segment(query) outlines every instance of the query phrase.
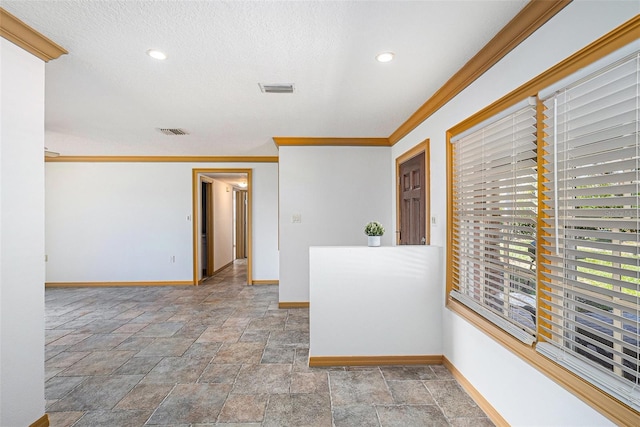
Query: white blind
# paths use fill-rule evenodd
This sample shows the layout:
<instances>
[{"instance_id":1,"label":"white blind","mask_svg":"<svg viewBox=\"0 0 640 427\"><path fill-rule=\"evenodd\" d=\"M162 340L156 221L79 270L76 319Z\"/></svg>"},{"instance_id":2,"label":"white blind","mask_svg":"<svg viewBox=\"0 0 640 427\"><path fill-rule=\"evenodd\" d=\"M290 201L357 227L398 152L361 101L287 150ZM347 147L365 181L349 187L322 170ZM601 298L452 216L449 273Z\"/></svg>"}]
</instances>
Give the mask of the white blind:
<instances>
[{"instance_id":1,"label":"white blind","mask_svg":"<svg viewBox=\"0 0 640 427\"><path fill-rule=\"evenodd\" d=\"M541 188L545 202L541 208L544 234L540 237L544 252L538 255L542 275L539 316L541 343L536 346L539 351L636 409L640 408L639 366L640 294L640 156L639 126L640 55L636 52L560 90L543 100L545 111L544 182Z\"/></svg>"},{"instance_id":2,"label":"white blind","mask_svg":"<svg viewBox=\"0 0 640 427\"><path fill-rule=\"evenodd\" d=\"M537 163L535 103L527 100L503 117L496 117L452 142L453 154L453 262L452 269L453 287L452 296L518 338L528 343L533 343L536 327L536 284L535 255L537 214Z\"/></svg>"}]
</instances>

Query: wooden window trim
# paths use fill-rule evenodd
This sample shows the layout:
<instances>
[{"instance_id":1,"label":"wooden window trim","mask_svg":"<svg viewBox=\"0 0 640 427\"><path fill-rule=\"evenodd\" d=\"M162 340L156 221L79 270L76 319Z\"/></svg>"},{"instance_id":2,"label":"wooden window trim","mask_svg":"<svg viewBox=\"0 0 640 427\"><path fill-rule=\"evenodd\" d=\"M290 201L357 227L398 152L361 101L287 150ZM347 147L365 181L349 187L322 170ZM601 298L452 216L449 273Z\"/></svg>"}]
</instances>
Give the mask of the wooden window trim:
<instances>
[{"instance_id":1,"label":"wooden window trim","mask_svg":"<svg viewBox=\"0 0 640 427\"><path fill-rule=\"evenodd\" d=\"M640 29L640 14L631 19L566 59L516 89L450 129L446 132L447 180L447 220L449 225L453 224L453 210L452 206L453 196L453 152L450 140L452 136L459 134L529 96L536 96L539 91L572 74L582 68L600 59L622 47L637 40ZM620 425L634 425L640 415L637 411L590 384L586 381L547 358L537 353L534 346L527 346L449 296L452 286L452 269L447 267L445 307L469 322L491 338L614 422ZM452 247L453 231L451 225L447 229L447 266L451 266L454 254Z\"/></svg>"}]
</instances>

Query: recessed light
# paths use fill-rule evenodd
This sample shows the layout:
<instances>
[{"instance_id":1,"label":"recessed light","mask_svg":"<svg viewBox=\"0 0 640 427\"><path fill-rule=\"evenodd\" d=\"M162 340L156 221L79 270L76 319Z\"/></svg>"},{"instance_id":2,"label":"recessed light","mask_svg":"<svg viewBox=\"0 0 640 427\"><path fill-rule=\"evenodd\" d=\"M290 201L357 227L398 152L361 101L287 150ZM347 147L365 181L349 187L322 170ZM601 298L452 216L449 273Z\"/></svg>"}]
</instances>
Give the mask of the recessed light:
<instances>
[{"instance_id":1,"label":"recessed light","mask_svg":"<svg viewBox=\"0 0 640 427\"><path fill-rule=\"evenodd\" d=\"M384 63L392 61L394 57L394 53L392 52L383 52L376 55L376 60L380 62Z\"/></svg>"},{"instance_id":2,"label":"recessed light","mask_svg":"<svg viewBox=\"0 0 640 427\"><path fill-rule=\"evenodd\" d=\"M147 52L148 55L153 58L159 60L164 60L168 57L167 56L164 52L157 50L153 49L149 49Z\"/></svg>"}]
</instances>

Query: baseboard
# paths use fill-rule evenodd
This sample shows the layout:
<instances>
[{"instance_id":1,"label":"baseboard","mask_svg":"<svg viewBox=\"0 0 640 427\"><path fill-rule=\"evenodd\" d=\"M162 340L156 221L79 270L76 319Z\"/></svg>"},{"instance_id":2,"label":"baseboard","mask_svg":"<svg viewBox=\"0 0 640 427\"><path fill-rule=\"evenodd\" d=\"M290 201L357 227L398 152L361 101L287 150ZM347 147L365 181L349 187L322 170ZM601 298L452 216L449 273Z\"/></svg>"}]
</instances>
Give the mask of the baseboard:
<instances>
[{"instance_id":1,"label":"baseboard","mask_svg":"<svg viewBox=\"0 0 640 427\"><path fill-rule=\"evenodd\" d=\"M120 281L116 282L46 282L44 287L51 288L76 287L114 287L137 286L174 286L193 285L193 281L133 281L131 282Z\"/></svg>"},{"instance_id":2,"label":"baseboard","mask_svg":"<svg viewBox=\"0 0 640 427\"><path fill-rule=\"evenodd\" d=\"M499 427L509 427L510 425L486 399L455 367L447 358L443 356L442 364L451 372L454 377L463 388L472 398L476 403L487 415L494 424Z\"/></svg>"},{"instance_id":3,"label":"baseboard","mask_svg":"<svg viewBox=\"0 0 640 427\"><path fill-rule=\"evenodd\" d=\"M443 364L443 355L408 355L406 356L309 356L309 367L315 367L338 366L367 366L390 365L407 365L430 364Z\"/></svg>"},{"instance_id":4,"label":"baseboard","mask_svg":"<svg viewBox=\"0 0 640 427\"><path fill-rule=\"evenodd\" d=\"M28 427L49 427L50 425L48 414L44 414L41 418L37 420Z\"/></svg>"},{"instance_id":5,"label":"baseboard","mask_svg":"<svg viewBox=\"0 0 640 427\"><path fill-rule=\"evenodd\" d=\"M309 308L309 302L279 302L279 308L282 309L286 309L305 308Z\"/></svg>"},{"instance_id":6,"label":"baseboard","mask_svg":"<svg viewBox=\"0 0 640 427\"><path fill-rule=\"evenodd\" d=\"M234 264L234 261L232 261L218 269L213 272L212 276L231 266Z\"/></svg>"},{"instance_id":7,"label":"baseboard","mask_svg":"<svg viewBox=\"0 0 640 427\"><path fill-rule=\"evenodd\" d=\"M277 279L273 279L275 280L252 280L252 285L279 285L279 280Z\"/></svg>"}]
</instances>

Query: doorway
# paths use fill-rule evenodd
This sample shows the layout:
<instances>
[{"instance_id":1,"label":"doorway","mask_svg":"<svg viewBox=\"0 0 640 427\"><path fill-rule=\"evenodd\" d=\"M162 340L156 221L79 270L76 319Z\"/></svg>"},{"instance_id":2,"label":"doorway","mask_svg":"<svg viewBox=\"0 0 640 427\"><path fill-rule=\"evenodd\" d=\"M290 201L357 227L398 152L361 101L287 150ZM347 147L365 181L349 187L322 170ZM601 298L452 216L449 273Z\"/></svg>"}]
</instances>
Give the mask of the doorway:
<instances>
[{"instance_id":1,"label":"doorway","mask_svg":"<svg viewBox=\"0 0 640 427\"><path fill-rule=\"evenodd\" d=\"M397 199L396 222L396 245L425 245L430 243L430 228L428 219L430 214L429 203L429 140L427 139L396 159L396 194Z\"/></svg>"},{"instance_id":2,"label":"doorway","mask_svg":"<svg viewBox=\"0 0 640 427\"><path fill-rule=\"evenodd\" d=\"M246 264L246 283L252 284L251 263L251 169L192 169L193 203L193 284L197 285L239 262Z\"/></svg>"}]
</instances>

